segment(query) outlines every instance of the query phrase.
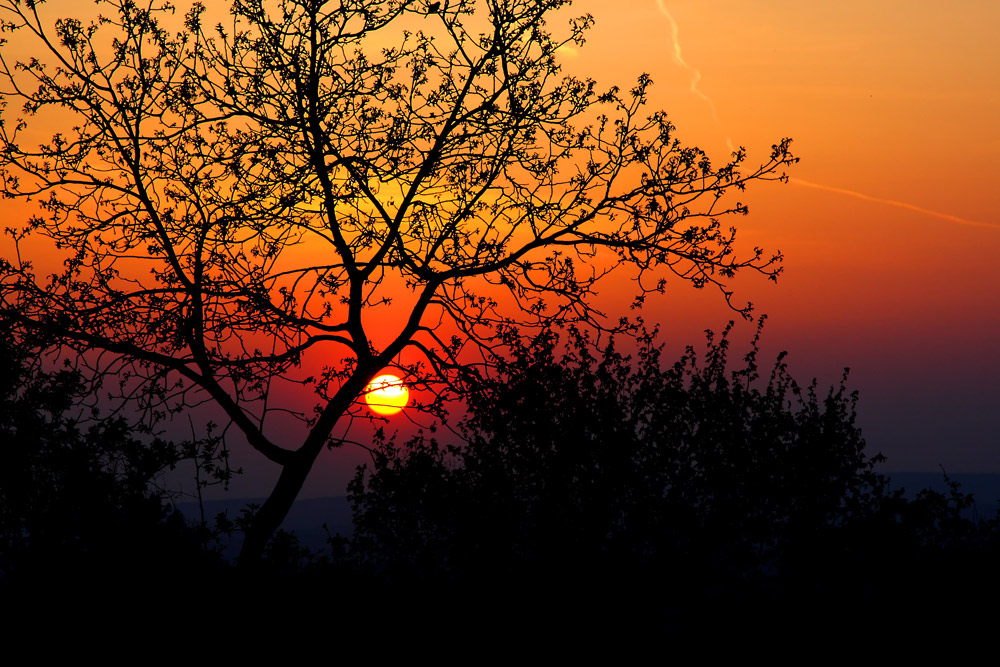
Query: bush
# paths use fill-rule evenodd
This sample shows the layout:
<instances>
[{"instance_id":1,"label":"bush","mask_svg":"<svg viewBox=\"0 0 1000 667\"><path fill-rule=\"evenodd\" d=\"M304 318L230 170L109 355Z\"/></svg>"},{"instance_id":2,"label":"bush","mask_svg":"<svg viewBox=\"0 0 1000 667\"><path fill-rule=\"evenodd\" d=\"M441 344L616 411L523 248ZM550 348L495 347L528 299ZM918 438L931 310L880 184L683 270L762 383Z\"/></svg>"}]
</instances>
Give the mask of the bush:
<instances>
[{"instance_id":1,"label":"bush","mask_svg":"<svg viewBox=\"0 0 1000 667\"><path fill-rule=\"evenodd\" d=\"M0 570L10 586L31 588L40 585L64 587L100 585L112 579L123 582L179 578L184 569L202 561L201 539L152 485L157 475L197 450L190 442L182 445L136 436L123 418L100 419L96 412L84 412L80 402L86 393L79 374L71 370L45 371L35 349L9 338L0 341L0 439L4 459L0 465Z\"/></svg>"},{"instance_id":2,"label":"bush","mask_svg":"<svg viewBox=\"0 0 1000 667\"><path fill-rule=\"evenodd\" d=\"M570 330L566 350L559 355L557 337L550 333L516 350L508 362L470 397L462 446L444 445L424 433L402 446L381 436L373 465L361 467L349 488L355 516L354 555L393 581L452 581L475 585L545 587L600 596L611 591L633 591L673 605L712 600L843 599L895 593L918 577L938 576L970 550L989 548L995 529L960 518L969 499L953 487L951 495L923 492L910 502L873 468L883 457L868 455L856 418L857 393L847 390L846 379L822 394L815 383L802 387L790 376L782 353L765 378L758 368L760 328L740 366L732 369L728 327L718 338L710 332L703 353L690 348L673 364L665 367L655 333L642 335L634 358L623 356L612 343L598 353L584 334Z\"/></svg>"}]
</instances>

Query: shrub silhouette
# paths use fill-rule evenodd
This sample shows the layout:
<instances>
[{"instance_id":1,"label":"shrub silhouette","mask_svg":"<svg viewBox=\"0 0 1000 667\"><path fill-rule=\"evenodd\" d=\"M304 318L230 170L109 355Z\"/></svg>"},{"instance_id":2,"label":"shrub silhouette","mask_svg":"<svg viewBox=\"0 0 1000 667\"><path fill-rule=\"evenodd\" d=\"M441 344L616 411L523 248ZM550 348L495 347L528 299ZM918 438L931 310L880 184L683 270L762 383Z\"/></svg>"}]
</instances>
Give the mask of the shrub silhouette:
<instances>
[{"instance_id":1,"label":"shrub silhouette","mask_svg":"<svg viewBox=\"0 0 1000 667\"><path fill-rule=\"evenodd\" d=\"M96 413L80 415L85 388L78 373L72 370L44 371L35 350L6 338L0 341L0 436L4 457L0 472L0 573L9 586L35 588L42 583L53 588L98 585L94 582L168 579L189 567L204 565L214 559L202 560L202 546L197 534L151 484L159 473L195 452L191 442L180 445L137 436L122 417L100 420Z\"/></svg>"},{"instance_id":2,"label":"shrub silhouette","mask_svg":"<svg viewBox=\"0 0 1000 667\"><path fill-rule=\"evenodd\" d=\"M118 405L149 405L151 416L181 415L208 400L279 475L245 532L241 560L254 565L303 488L322 450L343 444L340 435L355 418L365 419L364 387L392 366L410 387L433 387L436 396L462 394L465 351L477 349L488 364L515 326L530 328L558 322L617 329L591 303L597 280L611 270L635 269L639 300L675 280L714 290L739 313L751 310L729 286L737 274L758 273L776 281L783 255L751 246L742 250L728 219L748 213L742 192L759 182L785 179L795 162L789 139L778 140L757 162L741 147L715 163L700 148L682 145L666 113L649 108L652 77L639 73L632 84L608 86L562 71L561 46L583 47L594 18L586 14L566 21L567 0L507 0L427 4L421 0L227 2L234 26L221 30L201 1L180 16L169 1L108 0L99 10L80 4L37 13L34 2L0 2L0 171L6 197L30 206L0 258L0 317L25 341L44 337L62 354L100 355L109 363L88 370L114 391ZM31 264L42 255L59 268L51 277ZM305 388L311 400L276 388L288 382ZM439 401L420 408L439 415Z\"/></svg>"},{"instance_id":3,"label":"shrub silhouette","mask_svg":"<svg viewBox=\"0 0 1000 667\"><path fill-rule=\"evenodd\" d=\"M442 581L553 586L600 596L602 591L632 590L674 601L797 599L852 604L858 597L895 594L916 582L941 581L948 569L995 551L996 524L975 524L960 515L971 500L953 484L950 495L924 491L910 501L873 468L883 457L868 455L856 418L857 393L846 388L847 372L839 384L821 393L815 381L804 387L791 378L782 354L764 378L758 368L760 328L739 368L732 369L728 327L719 337L710 333L703 353L689 347L677 362L665 367L655 333L641 335L634 359L625 356L611 344L598 353L585 335L571 329L565 352L559 353L552 332L523 347L470 398L462 446L444 445L424 434L401 446L381 436L371 465L360 467L350 487L355 517L354 554L392 581Z\"/></svg>"}]
</instances>

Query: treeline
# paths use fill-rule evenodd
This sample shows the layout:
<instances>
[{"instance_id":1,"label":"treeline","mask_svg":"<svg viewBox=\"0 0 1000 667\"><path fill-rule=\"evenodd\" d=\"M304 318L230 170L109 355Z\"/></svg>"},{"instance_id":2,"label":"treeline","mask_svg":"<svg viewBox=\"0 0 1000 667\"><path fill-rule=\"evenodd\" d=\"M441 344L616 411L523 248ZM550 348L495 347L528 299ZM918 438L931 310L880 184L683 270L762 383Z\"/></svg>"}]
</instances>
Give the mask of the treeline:
<instances>
[{"instance_id":1,"label":"treeline","mask_svg":"<svg viewBox=\"0 0 1000 667\"><path fill-rule=\"evenodd\" d=\"M994 569L1000 550L999 521L966 518L973 499L952 482L946 494L925 490L910 499L874 469L882 457L869 454L855 419L856 396L842 383L825 391L792 379L782 357L762 374L757 339L737 364L732 363L728 328L700 351L690 348L673 364L665 364L654 334L639 336L637 351L627 357L610 344L599 351L584 334L570 329L562 342L551 332L515 349L508 361L470 395L460 446L426 432L402 444L379 433L370 465L360 467L348 490L354 513L354 535L331 537L327 554L309 553L288 533L279 533L261 563L234 565L221 558L221 538L241 528L230 516L190 526L152 483L161 471L193 457L207 477L224 480L229 473L217 438L173 444L130 430L122 418L80 420L84 388L76 372L45 372L31 347L5 342L0 393L0 430L5 459L0 470L0 568L7 593L145 584L220 588L245 597L314 595L318 587L341 596L349 590L372 606L409 600L424 609L477 609L486 614L517 606L524 615L578 623L608 610L622 624L683 628L722 614L735 623L758 624L772 612L796 617L802 608L837 617L846 608L858 619L917 600L939 608L986 590L1000 590Z\"/></svg>"},{"instance_id":2,"label":"treeline","mask_svg":"<svg viewBox=\"0 0 1000 667\"><path fill-rule=\"evenodd\" d=\"M212 469L213 449L219 446L218 438L178 443L161 440L131 425L121 416L106 417L83 403L91 393L80 372L72 368L46 369L38 350L29 344L6 337L0 340L0 586L9 594L32 596L41 592L76 591L96 587L129 587L136 581L182 581L206 568L222 564L213 549L206 549L204 529L188 525L164 492L155 485L161 473L187 459L200 457L208 466L207 475L228 473Z\"/></svg>"},{"instance_id":3,"label":"treeline","mask_svg":"<svg viewBox=\"0 0 1000 667\"><path fill-rule=\"evenodd\" d=\"M425 434L401 445L382 438L373 464L360 469L349 488L354 510L354 539L343 543L347 554L382 579L404 586L423 580L431 590L444 580L458 590L491 590L495 600L511 591L532 590L535 600L562 599L575 622L586 622L597 608L604 623L615 617L630 628L639 622L690 630L715 623L755 630L835 624L966 623L986 591L999 592L1000 522L968 518L974 499L949 479L947 494L925 489L909 498L874 468L884 457L868 453L856 419L857 393L848 390L846 373L838 385L822 392L815 381L803 387L791 377L782 355L762 375L757 334L747 354L733 364L728 328L699 351L691 347L673 364L665 364L654 334L641 335L637 352L626 358L611 344L598 353L584 335L570 330L565 352L551 333L517 349L507 364L470 397L462 446L446 445ZM543 603L535 608L545 618L552 609Z\"/></svg>"}]
</instances>

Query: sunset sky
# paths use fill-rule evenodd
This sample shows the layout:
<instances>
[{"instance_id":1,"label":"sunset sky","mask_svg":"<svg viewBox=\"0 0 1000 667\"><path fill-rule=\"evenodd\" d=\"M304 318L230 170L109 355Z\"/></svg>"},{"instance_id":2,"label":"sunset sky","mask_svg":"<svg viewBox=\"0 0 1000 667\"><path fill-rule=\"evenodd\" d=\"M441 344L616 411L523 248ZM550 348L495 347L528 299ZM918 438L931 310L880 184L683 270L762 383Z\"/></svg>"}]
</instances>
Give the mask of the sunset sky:
<instances>
[{"instance_id":1,"label":"sunset sky","mask_svg":"<svg viewBox=\"0 0 1000 667\"><path fill-rule=\"evenodd\" d=\"M766 360L787 349L791 374L804 384L816 376L822 388L835 383L850 366L849 386L860 391L859 416L871 452L888 456L885 471L1000 472L1000 114L1000 4L994 0L966 0L948 5L927 0L624 0L577 0L548 24L558 34L569 17L591 12L597 22L583 48L560 53L565 72L595 78L600 86L631 87L640 73L648 72L654 82L648 110L666 109L683 143L701 146L719 164L735 145L747 148L750 165L767 160L771 145L788 136L801 162L791 170L789 184L759 183L747 190L750 216L728 221L738 227L738 248L784 252L784 272L777 284L752 275L736 279L736 302L753 301L756 315L768 315L763 342ZM672 281L666 295L648 300L643 317L661 326L667 361L677 357L688 344L702 345L705 329L721 330L735 316L718 294ZM302 497L340 494L360 452L325 452ZM629 305L636 291L625 275L605 284L598 303L613 319ZM234 486L234 494L258 495L270 489L271 481L256 471ZM745 351L755 325L744 321L733 334L735 350Z\"/></svg>"},{"instance_id":2,"label":"sunset sky","mask_svg":"<svg viewBox=\"0 0 1000 667\"><path fill-rule=\"evenodd\" d=\"M597 24L588 43L565 67L627 85L627 74L648 70L656 83L653 105L668 110L682 138L723 159L729 140L761 160L772 142L789 135L800 158L787 185L764 184L749 191L750 217L735 221L744 243L783 251L786 271L777 285L746 279L737 293L768 315L764 345L771 350L788 349L792 373L802 382L816 375L825 386L836 381L844 367L851 367L850 385L860 391L859 418L871 450L888 456L887 470L1000 471L1000 262L1000 44L994 35L1000 24L1000 3L971 0L948 6L924 0L901 2L758 0L631 0L610 6L597 1L574 3L573 10L593 12ZM652 307L677 350L707 327L720 328L729 317L716 298L680 287Z\"/></svg>"},{"instance_id":3,"label":"sunset sky","mask_svg":"<svg viewBox=\"0 0 1000 667\"><path fill-rule=\"evenodd\" d=\"M596 24L583 48L563 54L565 72L595 78L601 86L631 87L640 72L648 72L655 81L649 107L667 110L683 142L700 146L719 163L728 157L729 145L747 147L750 164L765 160L772 144L788 135L801 162L792 169L789 184L763 183L747 190L750 216L732 220L744 251L756 245L785 253L784 272L777 285L752 275L736 280L736 301L754 303L756 315L767 314L763 343L765 361L787 349L790 371L801 384L817 377L821 388L836 384L849 366L849 388L859 390L859 421L871 453L888 457L882 471L1000 472L1000 102L1000 3L972 0L949 6L928 1L780 0L577 0L563 15L593 14ZM687 344L703 345L705 329L721 330L734 316L718 294L673 281L666 295L647 302L644 317L660 324L668 361L679 356ZM330 467L307 481L305 495L327 495L344 471L334 462L364 457L344 451L329 455ZM635 286L622 277L606 285L599 302L609 316L625 310ZM743 322L733 332L735 351L745 351L756 324Z\"/></svg>"},{"instance_id":4,"label":"sunset sky","mask_svg":"<svg viewBox=\"0 0 1000 667\"><path fill-rule=\"evenodd\" d=\"M752 275L736 281L737 300L754 302L756 315L767 314L763 345L767 361L786 349L791 373L803 384L816 377L823 388L835 384L849 366L849 387L860 391L859 420L870 451L888 456L883 471L1000 472L1000 145L1000 40L1000 3L972 0L949 6L930 1L794 0L577 0L563 15L593 14L596 24L584 48L562 55L565 72L594 77L601 86L631 86L641 71L655 80L649 109L666 109L684 142L701 146L719 163L728 157L729 145L747 147L750 164L766 159L771 145L787 135L800 159L788 184L764 183L748 189L749 217L733 220L743 250L758 245L785 253L784 272L777 285ZM704 343L704 329L721 330L734 315L715 292L697 291L675 280L665 296L647 302L644 318L660 324L670 361L688 345ZM343 463L364 460L362 452L343 450L325 454L302 496L330 495L349 471ZM606 285L599 304L612 316L626 308L635 288L623 277ZM744 352L756 325L741 322L733 335L735 349ZM402 417L395 417L389 427L410 428Z\"/></svg>"}]
</instances>

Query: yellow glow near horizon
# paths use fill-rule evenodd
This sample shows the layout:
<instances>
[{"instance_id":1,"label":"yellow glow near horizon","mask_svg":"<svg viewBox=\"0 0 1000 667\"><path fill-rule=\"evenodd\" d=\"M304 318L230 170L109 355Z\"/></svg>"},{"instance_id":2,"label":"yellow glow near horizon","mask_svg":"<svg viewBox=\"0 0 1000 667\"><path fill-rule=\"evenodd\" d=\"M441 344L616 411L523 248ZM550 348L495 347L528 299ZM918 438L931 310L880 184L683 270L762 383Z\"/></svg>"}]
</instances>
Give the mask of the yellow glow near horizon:
<instances>
[{"instance_id":1,"label":"yellow glow near horizon","mask_svg":"<svg viewBox=\"0 0 1000 667\"><path fill-rule=\"evenodd\" d=\"M377 377L369 384L365 391L365 399L371 412L381 415L392 415L401 411L408 404L409 390L400 378L391 374L385 374Z\"/></svg>"}]
</instances>

